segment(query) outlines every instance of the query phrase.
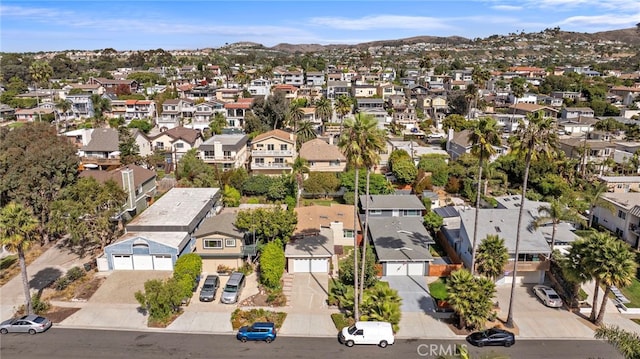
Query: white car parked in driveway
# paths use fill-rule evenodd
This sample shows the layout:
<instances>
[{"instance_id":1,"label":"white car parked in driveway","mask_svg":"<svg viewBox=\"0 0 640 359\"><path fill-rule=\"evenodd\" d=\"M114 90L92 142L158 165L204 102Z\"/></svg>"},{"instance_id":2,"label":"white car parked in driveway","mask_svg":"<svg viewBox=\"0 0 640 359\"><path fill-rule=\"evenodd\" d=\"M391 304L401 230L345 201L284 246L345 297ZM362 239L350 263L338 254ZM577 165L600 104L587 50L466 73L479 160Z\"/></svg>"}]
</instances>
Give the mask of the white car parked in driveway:
<instances>
[{"instance_id":1,"label":"white car parked in driveway","mask_svg":"<svg viewBox=\"0 0 640 359\"><path fill-rule=\"evenodd\" d=\"M542 285L537 285L533 287L533 290L536 295L546 306L556 308L562 307L563 305L562 299L560 297L554 289L548 286Z\"/></svg>"}]
</instances>

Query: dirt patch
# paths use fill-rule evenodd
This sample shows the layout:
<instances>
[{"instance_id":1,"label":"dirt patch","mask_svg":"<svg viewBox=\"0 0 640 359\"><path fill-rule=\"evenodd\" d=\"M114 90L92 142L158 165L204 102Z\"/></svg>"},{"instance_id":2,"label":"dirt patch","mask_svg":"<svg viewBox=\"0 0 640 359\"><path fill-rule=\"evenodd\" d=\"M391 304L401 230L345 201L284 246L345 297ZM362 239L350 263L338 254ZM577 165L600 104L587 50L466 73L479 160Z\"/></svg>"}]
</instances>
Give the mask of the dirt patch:
<instances>
[{"instance_id":1,"label":"dirt patch","mask_svg":"<svg viewBox=\"0 0 640 359\"><path fill-rule=\"evenodd\" d=\"M81 308L58 307L51 307L44 316L46 317L54 323L59 323L63 321L70 316L79 310Z\"/></svg>"},{"instance_id":2,"label":"dirt patch","mask_svg":"<svg viewBox=\"0 0 640 359\"><path fill-rule=\"evenodd\" d=\"M268 301L269 297L269 293L263 287L259 287L259 293L253 295L247 298L240 303L240 307L280 307L286 305L286 298L283 293L279 293L279 294L275 299L270 302Z\"/></svg>"},{"instance_id":3,"label":"dirt patch","mask_svg":"<svg viewBox=\"0 0 640 359\"><path fill-rule=\"evenodd\" d=\"M512 328L506 326L505 321L498 319L494 320L496 321L487 321L485 324L485 328L495 328L504 329L509 331L517 335L519 334L519 329L516 325ZM458 328L458 320L453 318L449 319L443 320L447 325L451 331L457 335L468 335L476 331L474 330L462 329Z\"/></svg>"},{"instance_id":4,"label":"dirt patch","mask_svg":"<svg viewBox=\"0 0 640 359\"><path fill-rule=\"evenodd\" d=\"M95 272L89 272L83 277L76 281L71 283L68 287L60 291L59 291L52 287L46 288L43 293L42 298L45 300L70 301L75 300L82 301L86 301L100 288L101 284L105 281L105 277L95 275Z\"/></svg>"},{"instance_id":5,"label":"dirt patch","mask_svg":"<svg viewBox=\"0 0 640 359\"><path fill-rule=\"evenodd\" d=\"M85 301L90 299L93 294L98 290L106 278L104 277L95 277L90 280L84 283L77 288L75 292L74 299L81 300Z\"/></svg>"},{"instance_id":6,"label":"dirt patch","mask_svg":"<svg viewBox=\"0 0 640 359\"><path fill-rule=\"evenodd\" d=\"M14 261L0 272L0 286L4 285L16 276L20 274L19 260L15 259L17 260ZM25 261L27 266L31 264L34 261L52 245L47 243L45 246L37 245L32 246L25 254Z\"/></svg>"}]
</instances>

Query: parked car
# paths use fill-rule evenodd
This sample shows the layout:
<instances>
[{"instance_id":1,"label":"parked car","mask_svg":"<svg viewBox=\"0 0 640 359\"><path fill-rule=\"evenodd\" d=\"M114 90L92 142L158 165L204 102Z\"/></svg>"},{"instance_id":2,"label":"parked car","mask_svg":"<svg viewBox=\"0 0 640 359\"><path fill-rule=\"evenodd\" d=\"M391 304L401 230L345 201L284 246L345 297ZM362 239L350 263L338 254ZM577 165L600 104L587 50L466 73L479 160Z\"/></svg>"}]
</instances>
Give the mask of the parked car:
<instances>
[{"instance_id":1,"label":"parked car","mask_svg":"<svg viewBox=\"0 0 640 359\"><path fill-rule=\"evenodd\" d=\"M351 347L355 344L369 344L378 345L383 348L390 344L394 344L395 339L391 324L387 322L365 321L358 321L352 326L343 328L338 335L338 339L341 344Z\"/></svg>"},{"instance_id":2,"label":"parked car","mask_svg":"<svg viewBox=\"0 0 640 359\"><path fill-rule=\"evenodd\" d=\"M221 302L227 304L231 304L236 303L239 299L240 295L245 284L245 277L243 273L239 272L233 272L230 276L223 290L221 297Z\"/></svg>"},{"instance_id":3,"label":"parked car","mask_svg":"<svg viewBox=\"0 0 640 359\"><path fill-rule=\"evenodd\" d=\"M467 336L466 339L469 343L475 346L481 347L488 346L494 346L498 345L502 346L509 347L515 343L515 335L509 331L496 328L492 328L487 330L475 332Z\"/></svg>"},{"instance_id":4,"label":"parked car","mask_svg":"<svg viewBox=\"0 0 640 359\"><path fill-rule=\"evenodd\" d=\"M205 279L204 283L200 291L199 298L200 301L211 302L215 300L218 288L219 288L219 277L216 275L208 275Z\"/></svg>"},{"instance_id":5,"label":"parked car","mask_svg":"<svg viewBox=\"0 0 640 359\"><path fill-rule=\"evenodd\" d=\"M44 332L52 326L52 322L48 319L44 317L36 315L26 315L21 317L17 318L10 319L0 323L0 334L6 334L11 332L20 333L28 333L34 335L34 334Z\"/></svg>"},{"instance_id":6,"label":"parked car","mask_svg":"<svg viewBox=\"0 0 640 359\"><path fill-rule=\"evenodd\" d=\"M542 285L537 285L533 287L533 291L536 295L545 305L549 307L558 308L563 306L563 302L562 300L555 290L548 286Z\"/></svg>"},{"instance_id":7,"label":"parked car","mask_svg":"<svg viewBox=\"0 0 640 359\"><path fill-rule=\"evenodd\" d=\"M256 322L249 326L244 326L239 329L236 335L237 339L243 342L250 341L264 341L270 343L276 339L276 331L275 324L270 322Z\"/></svg>"}]
</instances>

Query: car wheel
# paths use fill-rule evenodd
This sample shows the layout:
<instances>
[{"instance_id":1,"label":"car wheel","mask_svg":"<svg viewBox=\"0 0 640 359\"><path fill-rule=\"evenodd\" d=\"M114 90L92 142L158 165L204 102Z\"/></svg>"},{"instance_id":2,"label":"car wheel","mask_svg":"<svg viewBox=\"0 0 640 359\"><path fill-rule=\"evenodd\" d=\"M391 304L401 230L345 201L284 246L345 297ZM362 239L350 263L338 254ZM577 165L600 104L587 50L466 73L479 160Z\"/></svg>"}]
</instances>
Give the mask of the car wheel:
<instances>
[{"instance_id":1,"label":"car wheel","mask_svg":"<svg viewBox=\"0 0 640 359\"><path fill-rule=\"evenodd\" d=\"M247 337L241 337L240 339L242 343L243 341L243 343L247 342Z\"/></svg>"},{"instance_id":2,"label":"car wheel","mask_svg":"<svg viewBox=\"0 0 640 359\"><path fill-rule=\"evenodd\" d=\"M514 343L510 342L505 342L504 345L505 347L509 347Z\"/></svg>"},{"instance_id":3,"label":"car wheel","mask_svg":"<svg viewBox=\"0 0 640 359\"><path fill-rule=\"evenodd\" d=\"M484 342L478 342L477 345L479 347L484 347L485 343L484 345Z\"/></svg>"},{"instance_id":4,"label":"car wheel","mask_svg":"<svg viewBox=\"0 0 640 359\"><path fill-rule=\"evenodd\" d=\"M349 341L345 341L347 342L345 343L347 347L353 347L354 343L352 340L347 340Z\"/></svg>"},{"instance_id":5,"label":"car wheel","mask_svg":"<svg viewBox=\"0 0 640 359\"><path fill-rule=\"evenodd\" d=\"M271 337L267 337L265 340L266 343L271 343L272 342L272 338Z\"/></svg>"},{"instance_id":6,"label":"car wheel","mask_svg":"<svg viewBox=\"0 0 640 359\"><path fill-rule=\"evenodd\" d=\"M380 342L379 345L382 348L386 348L388 344L388 342L384 340Z\"/></svg>"},{"instance_id":7,"label":"car wheel","mask_svg":"<svg viewBox=\"0 0 640 359\"><path fill-rule=\"evenodd\" d=\"M35 335L36 334L36 330L34 329L29 329L28 333L32 335Z\"/></svg>"},{"instance_id":8,"label":"car wheel","mask_svg":"<svg viewBox=\"0 0 640 359\"><path fill-rule=\"evenodd\" d=\"M1 328L3 329L0 329L0 334L7 334L8 332L9 331L5 328Z\"/></svg>"}]
</instances>

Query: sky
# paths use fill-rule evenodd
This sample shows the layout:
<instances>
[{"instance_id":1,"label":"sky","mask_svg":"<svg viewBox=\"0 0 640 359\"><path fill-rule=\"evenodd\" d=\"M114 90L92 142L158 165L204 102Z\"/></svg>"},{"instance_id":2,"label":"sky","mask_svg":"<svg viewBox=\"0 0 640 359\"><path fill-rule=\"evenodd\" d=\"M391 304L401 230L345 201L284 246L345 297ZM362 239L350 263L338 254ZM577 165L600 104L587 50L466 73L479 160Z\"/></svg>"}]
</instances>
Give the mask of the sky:
<instances>
[{"instance_id":1,"label":"sky","mask_svg":"<svg viewBox=\"0 0 640 359\"><path fill-rule=\"evenodd\" d=\"M90 50L113 48L119 51L161 49L167 50L217 48L234 42L251 41L270 47L280 43L301 44L354 44L371 41L397 39L416 36L461 36L470 39L524 32L536 32L559 26L561 30L587 33L636 27L640 20L640 0L523 0L519 1L495 0L394 0L354 1L326 0L322 1L302 0L256 1L190 0L88 0L58 1L0 0L0 52L28 52L74 50Z\"/></svg>"}]
</instances>

